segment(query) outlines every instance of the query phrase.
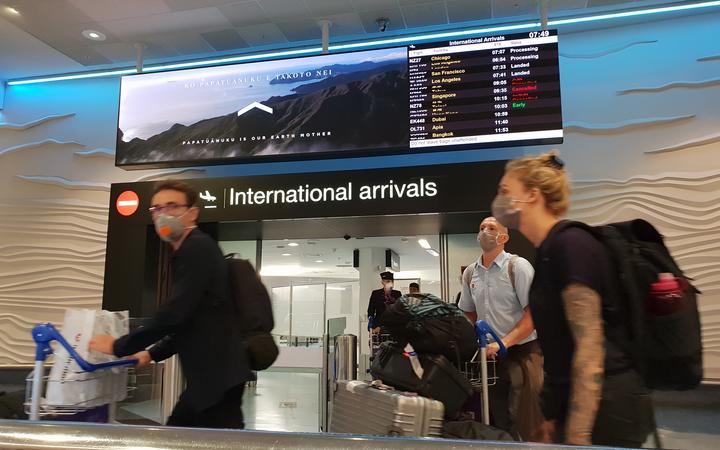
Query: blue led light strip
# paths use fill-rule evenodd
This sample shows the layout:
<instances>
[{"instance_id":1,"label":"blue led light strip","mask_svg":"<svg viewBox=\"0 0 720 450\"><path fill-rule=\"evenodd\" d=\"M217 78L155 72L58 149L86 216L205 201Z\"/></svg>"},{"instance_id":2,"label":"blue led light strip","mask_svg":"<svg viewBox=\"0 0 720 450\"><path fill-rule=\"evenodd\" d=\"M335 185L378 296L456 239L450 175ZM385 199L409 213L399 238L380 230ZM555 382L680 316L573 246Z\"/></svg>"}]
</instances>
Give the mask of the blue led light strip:
<instances>
[{"instance_id":1,"label":"blue led light strip","mask_svg":"<svg viewBox=\"0 0 720 450\"><path fill-rule=\"evenodd\" d=\"M344 44L330 45L329 50L333 51L357 49L447 38L535 28L540 26L540 22L528 22L519 24L455 31L441 32L369 41ZM270 59L301 55L322 54L322 47L311 47L302 49L288 50L215 59L169 64L153 65L145 67L143 71L148 72L216 65L246 61ZM608 20L690 10L720 6L720 0L630 11L564 19L548 20L548 26L555 26ZM78 79L95 78L136 73L136 69L120 69L105 71L17 80L6 82L10 86Z\"/></svg>"}]
</instances>

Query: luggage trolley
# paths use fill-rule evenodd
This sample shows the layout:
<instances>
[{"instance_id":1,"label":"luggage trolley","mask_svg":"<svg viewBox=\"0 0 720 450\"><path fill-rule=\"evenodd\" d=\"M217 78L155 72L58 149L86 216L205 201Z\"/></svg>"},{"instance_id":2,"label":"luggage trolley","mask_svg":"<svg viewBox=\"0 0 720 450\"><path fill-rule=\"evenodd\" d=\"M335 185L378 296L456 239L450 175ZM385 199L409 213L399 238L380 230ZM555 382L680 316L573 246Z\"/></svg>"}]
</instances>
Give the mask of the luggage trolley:
<instances>
[{"instance_id":1,"label":"luggage trolley","mask_svg":"<svg viewBox=\"0 0 720 450\"><path fill-rule=\"evenodd\" d=\"M498 357L503 357L508 353L502 341L487 323L482 320L478 320L475 325L476 336L480 348L469 362L464 363L461 372L468 380L475 390L479 389L482 394L482 420L485 425L489 425L489 398L488 387L494 385L498 379L496 371L496 360L492 359L488 360L487 356L488 336L491 336L499 345L500 349L498 353Z\"/></svg>"},{"instance_id":2,"label":"luggage trolley","mask_svg":"<svg viewBox=\"0 0 720 450\"><path fill-rule=\"evenodd\" d=\"M49 377L44 375L44 363L47 357L54 353L50 343L55 340L66 349L73 360L79 365L83 372L92 373L104 369L132 366L138 363L138 359L125 359L96 364L92 364L83 359L52 324L48 323L34 326L32 335L36 345L35 363L34 370L27 378L26 397L25 405L26 411L29 415L30 420L38 420L42 416L53 415L57 416L78 414L97 407L80 404L66 405L61 406L42 404L41 399L44 383ZM113 403L111 398L105 403L102 398L95 398L90 400L106 404ZM82 382L92 380L92 379L69 381L68 382Z\"/></svg>"}]
</instances>

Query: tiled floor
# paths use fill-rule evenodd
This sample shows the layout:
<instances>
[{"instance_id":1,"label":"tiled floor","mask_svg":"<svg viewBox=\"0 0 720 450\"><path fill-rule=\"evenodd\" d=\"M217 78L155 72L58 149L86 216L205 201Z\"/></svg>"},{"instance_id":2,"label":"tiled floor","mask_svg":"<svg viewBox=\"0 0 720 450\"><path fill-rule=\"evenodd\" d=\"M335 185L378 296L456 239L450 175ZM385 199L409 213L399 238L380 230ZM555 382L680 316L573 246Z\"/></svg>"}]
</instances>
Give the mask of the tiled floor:
<instances>
[{"instance_id":1,"label":"tiled floor","mask_svg":"<svg viewBox=\"0 0 720 450\"><path fill-rule=\"evenodd\" d=\"M312 432L319 432L319 389L318 374L300 373L259 372L257 386L246 388L243 403L243 410L247 429L277 431Z\"/></svg>"}]
</instances>

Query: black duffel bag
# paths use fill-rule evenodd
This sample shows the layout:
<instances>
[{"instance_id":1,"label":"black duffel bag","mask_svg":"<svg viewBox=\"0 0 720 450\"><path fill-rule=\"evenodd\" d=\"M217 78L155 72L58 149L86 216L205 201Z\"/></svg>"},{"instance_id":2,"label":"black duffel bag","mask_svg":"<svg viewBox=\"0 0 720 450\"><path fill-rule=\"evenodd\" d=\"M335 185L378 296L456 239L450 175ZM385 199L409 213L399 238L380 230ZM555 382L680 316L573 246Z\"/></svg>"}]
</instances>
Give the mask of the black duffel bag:
<instances>
[{"instance_id":1,"label":"black duffel bag","mask_svg":"<svg viewBox=\"0 0 720 450\"><path fill-rule=\"evenodd\" d=\"M409 342L418 353L437 354L442 355L455 364L466 362L471 360L478 348L474 327L465 317L463 312L453 304L449 304L430 294L420 294L400 297L395 303L388 306L382 317L382 324L397 342Z\"/></svg>"},{"instance_id":2,"label":"black duffel bag","mask_svg":"<svg viewBox=\"0 0 720 450\"><path fill-rule=\"evenodd\" d=\"M443 403L446 417L451 417L461 408L473 392L473 388L468 381L448 359L441 355L411 355L394 345L384 342L372 362L370 371L373 377L388 385L400 390L415 392L425 397L437 400ZM410 357L415 356L423 371L422 377L418 377Z\"/></svg>"}]
</instances>

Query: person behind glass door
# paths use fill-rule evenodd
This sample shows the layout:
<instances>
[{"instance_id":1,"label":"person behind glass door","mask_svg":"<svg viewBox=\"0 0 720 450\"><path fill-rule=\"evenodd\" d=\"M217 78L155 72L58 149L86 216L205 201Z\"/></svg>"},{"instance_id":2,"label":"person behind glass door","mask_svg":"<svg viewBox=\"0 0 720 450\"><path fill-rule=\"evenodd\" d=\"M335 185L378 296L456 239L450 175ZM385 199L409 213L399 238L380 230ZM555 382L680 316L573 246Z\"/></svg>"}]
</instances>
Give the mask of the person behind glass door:
<instances>
[{"instance_id":1,"label":"person behind glass door","mask_svg":"<svg viewBox=\"0 0 720 450\"><path fill-rule=\"evenodd\" d=\"M569 208L570 184L563 163L555 151L537 156L527 156L509 162L492 205L493 215L505 226L520 230L537 249L536 272L530 292L530 306L544 356L545 384L542 396L543 411L546 419L543 428L543 441L582 445L601 445L627 447L641 447L653 427L652 406L648 392L627 353L623 349L627 340L625 317L618 313L617 300L610 293L610 284L615 282L611 272L610 257L601 243L586 231L576 227L563 228L562 217Z\"/></svg>"},{"instance_id":2,"label":"person behind glass door","mask_svg":"<svg viewBox=\"0 0 720 450\"><path fill-rule=\"evenodd\" d=\"M387 305L392 304L400 297L403 296L401 292L393 289L394 285L394 277L392 272L387 271L380 274L382 288L372 291L369 301L368 310L368 318L372 333L380 333L381 329L382 321L381 317L385 310Z\"/></svg>"},{"instance_id":3,"label":"person behind glass door","mask_svg":"<svg viewBox=\"0 0 720 450\"><path fill-rule=\"evenodd\" d=\"M411 295L416 294L420 294L420 287L419 283L415 282L413 282L409 284L409 286L408 293Z\"/></svg>"},{"instance_id":4,"label":"person behind glass door","mask_svg":"<svg viewBox=\"0 0 720 450\"><path fill-rule=\"evenodd\" d=\"M508 230L493 217L488 217L481 222L477 239L482 251L480 257L466 268L462 277L462 292L458 306L473 324L479 319L486 321L498 334L508 350L508 356L496 361L498 380L490 390L490 410L494 425L515 435L519 433L524 441L539 440L538 433L543 421L539 403L539 395L543 384L542 357L528 304L528 294L534 273L533 267L525 258L507 253L504 248L510 238ZM493 359L499 350L499 345L493 341L488 347L488 355Z\"/></svg>"},{"instance_id":5,"label":"person behind glass door","mask_svg":"<svg viewBox=\"0 0 720 450\"><path fill-rule=\"evenodd\" d=\"M156 186L150 210L158 236L172 247L171 274L171 292L169 298L160 305L155 313L143 327L117 339L109 335L95 335L90 342L90 349L120 357L132 355L140 361L139 366L147 365L151 360L159 362L177 353L188 385L173 410L167 424L173 426L217 428L244 428L241 405L245 382L251 379L251 374L238 332L239 328L229 293L228 270L222 253L217 243L208 235L197 229L198 207L198 194L186 184L175 181L165 181Z\"/></svg>"}]
</instances>

